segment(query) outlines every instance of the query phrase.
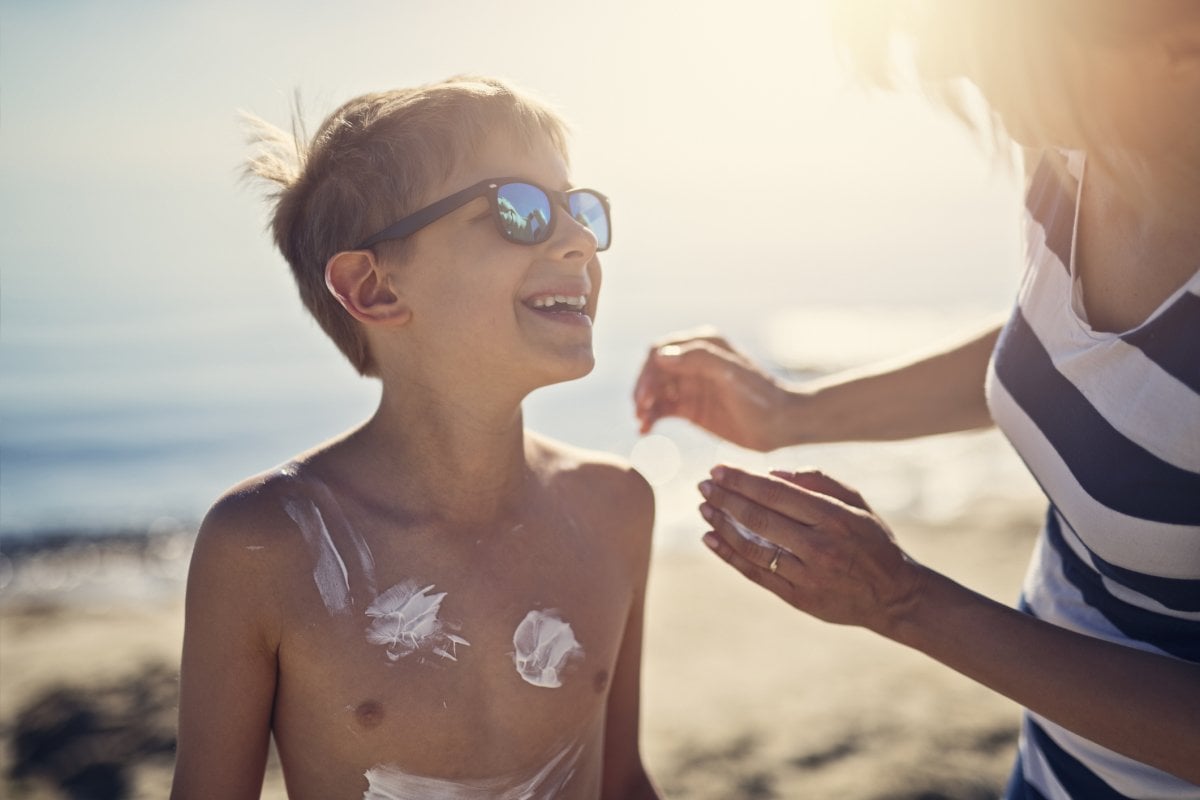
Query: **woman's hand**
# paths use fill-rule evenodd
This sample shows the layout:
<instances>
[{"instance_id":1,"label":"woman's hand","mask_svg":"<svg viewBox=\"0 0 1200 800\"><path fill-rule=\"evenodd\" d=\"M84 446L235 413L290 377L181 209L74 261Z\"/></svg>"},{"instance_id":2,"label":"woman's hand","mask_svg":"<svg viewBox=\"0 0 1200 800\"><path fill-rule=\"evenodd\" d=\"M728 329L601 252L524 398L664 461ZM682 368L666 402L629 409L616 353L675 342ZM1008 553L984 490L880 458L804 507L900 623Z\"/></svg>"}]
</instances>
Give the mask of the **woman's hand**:
<instances>
[{"instance_id":1,"label":"woman's hand","mask_svg":"<svg viewBox=\"0 0 1200 800\"><path fill-rule=\"evenodd\" d=\"M793 606L827 622L862 626L887 636L913 607L921 592L927 571L907 556L896 543L888 527L872 511L857 492L817 471L791 472L774 471L768 476L751 474L731 467L718 465L700 488L706 499L699 509L714 530L704 536L707 545L751 580L773 592Z\"/></svg>"},{"instance_id":2,"label":"woman's hand","mask_svg":"<svg viewBox=\"0 0 1200 800\"><path fill-rule=\"evenodd\" d=\"M768 451L788 444L780 430L787 419L788 403L793 394L712 329L706 328L668 336L651 348L637 381L634 396L636 412L642 433L647 433L660 418L671 416L684 418L720 437L741 446L760 451Z\"/></svg>"}]
</instances>

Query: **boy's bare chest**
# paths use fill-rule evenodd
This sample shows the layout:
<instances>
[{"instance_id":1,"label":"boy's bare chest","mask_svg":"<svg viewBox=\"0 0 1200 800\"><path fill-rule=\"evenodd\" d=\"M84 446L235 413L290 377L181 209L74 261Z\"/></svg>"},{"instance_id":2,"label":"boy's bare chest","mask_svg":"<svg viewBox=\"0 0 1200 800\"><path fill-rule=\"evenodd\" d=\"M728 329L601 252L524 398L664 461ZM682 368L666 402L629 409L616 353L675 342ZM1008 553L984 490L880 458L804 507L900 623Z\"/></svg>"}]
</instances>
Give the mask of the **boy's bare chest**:
<instances>
[{"instance_id":1,"label":"boy's bare chest","mask_svg":"<svg viewBox=\"0 0 1200 800\"><path fill-rule=\"evenodd\" d=\"M276 734L281 746L298 730L297 747L340 752L338 762L391 763L430 773L469 760L486 772L489 759L496 768L555 746L566 734L583 728L603 710L632 596L633 580L618 553L604 547L602 535L577 523L574 530L530 524L500 531L420 531L385 544L368 533L359 544L370 550L370 557L342 555L333 572L346 574L350 601L334 609L310 602L291 619L282 638L280 687L276 713ZM321 564L339 559L314 557L314 584Z\"/></svg>"}]
</instances>

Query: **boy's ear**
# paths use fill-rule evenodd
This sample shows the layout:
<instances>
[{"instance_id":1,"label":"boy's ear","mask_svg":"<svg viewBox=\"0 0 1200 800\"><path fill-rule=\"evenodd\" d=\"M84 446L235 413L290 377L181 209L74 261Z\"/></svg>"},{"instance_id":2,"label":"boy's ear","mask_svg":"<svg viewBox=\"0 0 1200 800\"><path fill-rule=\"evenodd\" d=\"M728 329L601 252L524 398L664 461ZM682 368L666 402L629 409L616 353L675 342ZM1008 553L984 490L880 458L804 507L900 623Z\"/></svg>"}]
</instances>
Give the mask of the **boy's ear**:
<instances>
[{"instance_id":1,"label":"boy's ear","mask_svg":"<svg viewBox=\"0 0 1200 800\"><path fill-rule=\"evenodd\" d=\"M411 310L392 287L389 274L380 265L373 252L366 250L354 250L336 253L326 264L325 279L328 289L352 317L363 323L401 325L407 322L411 316Z\"/></svg>"}]
</instances>

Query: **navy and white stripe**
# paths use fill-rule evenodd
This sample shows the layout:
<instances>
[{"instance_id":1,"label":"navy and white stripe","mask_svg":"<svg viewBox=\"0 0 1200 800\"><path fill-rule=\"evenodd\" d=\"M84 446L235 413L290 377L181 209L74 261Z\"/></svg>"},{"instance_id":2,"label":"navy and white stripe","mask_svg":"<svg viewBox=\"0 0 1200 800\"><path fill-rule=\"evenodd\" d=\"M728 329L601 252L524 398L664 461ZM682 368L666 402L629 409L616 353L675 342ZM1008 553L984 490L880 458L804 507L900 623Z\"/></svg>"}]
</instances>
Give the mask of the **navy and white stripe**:
<instances>
[{"instance_id":1,"label":"navy and white stripe","mask_svg":"<svg viewBox=\"0 0 1200 800\"><path fill-rule=\"evenodd\" d=\"M1032 182L1027 202L1027 269L1014 313L998 340L986 383L991 413L1050 498L1051 506L1023 588L1021 609L1056 625L1135 648L1200 663L1200 252L1197 273L1136 329L1118 334L1094 330L1088 323L1072 260L1084 163L1079 153L1045 159ZM1200 788L1101 747L1028 711L1008 798L1200 798Z\"/></svg>"}]
</instances>

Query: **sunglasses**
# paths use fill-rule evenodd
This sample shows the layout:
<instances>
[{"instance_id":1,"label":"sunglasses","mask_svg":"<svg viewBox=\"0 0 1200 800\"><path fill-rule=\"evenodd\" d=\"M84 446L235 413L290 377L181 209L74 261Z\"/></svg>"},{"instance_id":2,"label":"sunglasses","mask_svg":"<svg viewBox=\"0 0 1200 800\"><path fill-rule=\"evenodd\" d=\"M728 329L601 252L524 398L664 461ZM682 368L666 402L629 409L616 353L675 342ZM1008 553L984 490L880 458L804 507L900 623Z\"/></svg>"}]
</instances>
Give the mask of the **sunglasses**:
<instances>
[{"instance_id":1,"label":"sunglasses","mask_svg":"<svg viewBox=\"0 0 1200 800\"><path fill-rule=\"evenodd\" d=\"M597 239L597 251L607 250L611 240L610 206L606 196L594 190L583 188L562 192L544 189L538 185L516 178L498 178L481 181L417 211L373 235L353 249L368 249L383 241L405 238L480 196L488 197L498 230L505 239L516 244L535 245L547 241L553 233L559 212L565 209L575 221L589 229Z\"/></svg>"}]
</instances>

